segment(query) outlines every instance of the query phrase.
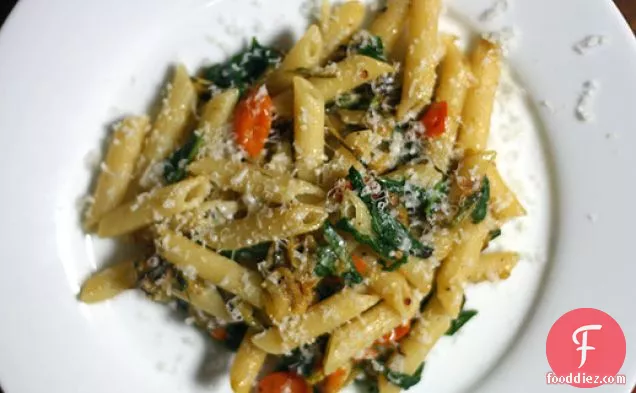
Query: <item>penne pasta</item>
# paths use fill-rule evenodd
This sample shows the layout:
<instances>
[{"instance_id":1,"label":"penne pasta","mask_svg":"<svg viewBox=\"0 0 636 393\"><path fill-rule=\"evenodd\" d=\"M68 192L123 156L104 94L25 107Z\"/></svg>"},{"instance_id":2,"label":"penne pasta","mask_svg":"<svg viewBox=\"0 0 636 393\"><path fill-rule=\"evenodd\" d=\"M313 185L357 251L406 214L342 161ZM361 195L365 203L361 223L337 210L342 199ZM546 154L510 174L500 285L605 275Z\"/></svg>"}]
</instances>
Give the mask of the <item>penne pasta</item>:
<instances>
[{"instance_id":1,"label":"penne pasta","mask_svg":"<svg viewBox=\"0 0 636 393\"><path fill-rule=\"evenodd\" d=\"M155 169L155 165L161 165L161 162L185 140L187 131L194 118L197 102L197 95L187 70L183 65L177 65L171 82L168 86L166 97L163 101L161 109L154 123L137 164L136 174L137 184L141 189L147 189L161 182L158 177L162 174Z\"/></svg>"},{"instance_id":2,"label":"penne pasta","mask_svg":"<svg viewBox=\"0 0 636 393\"><path fill-rule=\"evenodd\" d=\"M124 199L133 175L134 168L142 148L144 140L149 128L149 119L145 116L128 117L115 126L106 158L102 165L101 170L93 196L93 202L85 217L85 227L89 229L93 228L102 216L119 205Z\"/></svg>"},{"instance_id":3,"label":"penne pasta","mask_svg":"<svg viewBox=\"0 0 636 393\"><path fill-rule=\"evenodd\" d=\"M454 180L451 184L449 196L451 201L458 201L462 198L478 191L480 185L490 166L492 166L497 154L491 151L475 153L471 151L460 161L456 170Z\"/></svg>"},{"instance_id":4,"label":"penne pasta","mask_svg":"<svg viewBox=\"0 0 636 393\"><path fill-rule=\"evenodd\" d=\"M374 275L369 284L369 288L383 299L386 304L394 309L398 314L404 318L409 317L412 307L413 297L410 285L402 275L396 272L381 272Z\"/></svg>"},{"instance_id":5,"label":"penne pasta","mask_svg":"<svg viewBox=\"0 0 636 393\"><path fill-rule=\"evenodd\" d=\"M459 232L461 235L457 244L442 264L436 278L436 296L449 315L458 315L462 306L464 293L464 284L469 273L479 261L479 257L481 250L490 228L489 218L478 224L474 224L469 220L463 223Z\"/></svg>"},{"instance_id":6,"label":"penne pasta","mask_svg":"<svg viewBox=\"0 0 636 393\"><path fill-rule=\"evenodd\" d=\"M233 250L255 245L265 242L283 239L311 232L319 228L327 218L327 213L324 208L312 205L296 204L290 206L275 208L266 208L243 219L232 221L215 227L213 231L205 233L200 233L201 238L208 247L223 250Z\"/></svg>"},{"instance_id":7,"label":"penne pasta","mask_svg":"<svg viewBox=\"0 0 636 393\"><path fill-rule=\"evenodd\" d=\"M319 187L307 182L293 178L288 175L272 174L259 168L252 164L216 159L208 157L193 163L189 167L189 171L195 175L207 175L213 184L217 187L224 190L231 190L243 194L248 194L255 198L275 203L289 203L293 201L315 201L322 200L325 195L324 191Z\"/></svg>"},{"instance_id":8,"label":"penne pasta","mask_svg":"<svg viewBox=\"0 0 636 393\"><path fill-rule=\"evenodd\" d=\"M494 281L507 279L518 262L520 258L519 254L515 252L493 252L491 253L486 253L481 255L477 264L468 272L467 277L468 282L476 283L486 281Z\"/></svg>"},{"instance_id":9,"label":"penne pasta","mask_svg":"<svg viewBox=\"0 0 636 393\"><path fill-rule=\"evenodd\" d=\"M493 216L497 219L503 222L526 215L526 211L525 209L516 196L505 183L495 165L494 164L487 167L486 174L490 181L491 193L491 202L490 204Z\"/></svg>"},{"instance_id":10,"label":"penne pasta","mask_svg":"<svg viewBox=\"0 0 636 393\"><path fill-rule=\"evenodd\" d=\"M252 339L255 334L255 331L248 331L241 342L230 371L230 380L232 389L234 393L247 393L251 392L258 375L266 360L267 354L252 343Z\"/></svg>"},{"instance_id":11,"label":"penne pasta","mask_svg":"<svg viewBox=\"0 0 636 393\"><path fill-rule=\"evenodd\" d=\"M385 54L390 54L392 51L399 36L403 29L404 20L406 19L408 10L409 10L410 0L389 0L385 11L376 17L370 26L369 31L372 35L380 37L382 40L385 51Z\"/></svg>"},{"instance_id":12,"label":"penne pasta","mask_svg":"<svg viewBox=\"0 0 636 393\"><path fill-rule=\"evenodd\" d=\"M405 165L391 172L384 175L383 177L393 180L397 180L399 181L404 180L414 185L427 189L435 187L443 178L443 174L430 162L419 164L413 164Z\"/></svg>"},{"instance_id":13,"label":"penne pasta","mask_svg":"<svg viewBox=\"0 0 636 393\"><path fill-rule=\"evenodd\" d=\"M412 375L425 360L428 354L440 337L444 335L449 328L454 317L448 314L437 299L433 298L428 303L421 317L414 323L408 336L400 342L400 354L392 356L387 365L390 370L408 375ZM379 391L383 393L399 393L401 390L398 386L391 384L384 376L380 376L378 383Z\"/></svg>"},{"instance_id":14,"label":"penne pasta","mask_svg":"<svg viewBox=\"0 0 636 393\"><path fill-rule=\"evenodd\" d=\"M137 276L133 261L125 261L102 270L94 274L84 282L79 295L79 300L85 303L91 304L110 299L124 291L135 287Z\"/></svg>"},{"instance_id":15,"label":"penne pasta","mask_svg":"<svg viewBox=\"0 0 636 393\"><path fill-rule=\"evenodd\" d=\"M476 82L474 86L468 90L462 115L462 126L459 132L457 143L457 148L461 150L471 149L477 151L485 149L488 139L495 95L498 87L501 70L501 47L481 38L471 57L471 65Z\"/></svg>"},{"instance_id":16,"label":"penne pasta","mask_svg":"<svg viewBox=\"0 0 636 393\"><path fill-rule=\"evenodd\" d=\"M204 247L173 231L166 230L161 233L157 246L159 254L164 258L179 267L192 267L201 278L231 293L235 294L258 308L263 307L263 292L261 288L262 279L259 274L244 267L235 262L216 253Z\"/></svg>"},{"instance_id":17,"label":"penne pasta","mask_svg":"<svg viewBox=\"0 0 636 393\"><path fill-rule=\"evenodd\" d=\"M404 71L404 77L401 100L397 110L397 116L400 120L416 115L427 105L431 102L436 80L435 70L439 61L438 34L438 23L441 10L441 0L420 0L413 1L409 15L409 46L406 56Z\"/></svg>"},{"instance_id":18,"label":"penne pasta","mask_svg":"<svg viewBox=\"0 0 636 393\"><path fill-rule=\"evenodd\" d=\"M384 302L378 304L349 323L337 328L332 334L328 342L323 367L325 374L330 374L345 364L357 354L367 348L384 335L414 316L419 306L420 298L414 298L408 317L406 319L398 313L390 306Z\"/></svg>"},{"instance_id":19,"label":"penne pasta","mask_svg":"<svg viewBox=\"0 0 636 393\"><path fill-rule=\"evenodd\" d=\"M359 55L353 55L340 62L335 64L334 68L336 76L332 78L314 77L308 80L322 95L326 103L332 100L338 95L350 91L363 84L374 80L383 75L391 73L395 71L394 67L386 63L378 61L370 57ZM273 97L273 102L279 116L284 117L289 117L292 115L293 103L293 94L290 90Z\"/></svg>"},{"instance_id":20,"label":"penne pasta","mask_svg":"<svg viewBox=\"0 0 636 393\"><path fill-rule=\"evenodd\" d=\"M215 317L224 322L230 322L232 318L227 310L225 302L217 290L214 286L190 283L186 291L174 291L173 294L178 298L188 303L192 306Z\"/></svg>"},{"instance_id":21,"label":"penne pasta","mask_svg":"<svg viewBox=\"0 0 636 393\"><path fill-rule=\"evenodd\" d=\"M121 206L104 215L99 224L97 234L101 237L109 237L120 236L142 228L151 224L173 216L182 212L193 209L200 205L210 192L210 185L206 177L201 176L187 179L175 184L139 195L135 200Z\"/></svg>"},{"instance_id":22,"label":"penne pasta","mask_svg":"<svg viewBox=\"0 0 636 393\"><path fill-rule=\"evenodd\" d=\"M301 69L311 69L319 65L323 51L323 40L322 35L318 26L312 24L304 35L293 47L287 55L279 67L269 75L266 82L269 93L273 95L277 94L291 87L295 73Z\"/></svg>"},{"instance_id":23,"label":"penne pasta","mask_svg":"<svg viewBox=\"0 0 636 393\"><path fill-rule=\"evenodd\" d=\"M446 55L441 64L440 79L435 98L435 102L446 103L448 111L444 133L440 136L435 138L428 138L428 143L427 147L432 164L443 172L447 172L450 161L454 158L453 152L457 138L458 128L462 120L462 112L468 89L471 85L473 77L470 70L470 66L457 46L452 38L446 41Z\"/></svg>"},{"instance_id":24,"label":"penne pasta","mask_svg":"<svg viewBox=\"0 0 636 393\"><path fill-rule=\"evenodd\" d=\"M291 317L282 324L255 336L252 340L255 345L267 353L276 354L284 354L301 345L309 343L321 335L330 332L370 308L380 300L377 296L361 294L349 290L345 290L313 306L301 316Z\"/></svg>"},{"instance_id":25,"label":"penne pasta","mask_svg":"<svg viewBox=\"0 0 636 393\"><path fill-rule=\"evenodd\" d=\"M295 162L297 174L298 178L317 184L319 176L319 171L325 158L324 148L325 144L324 126L325 120L324 100L320 92L315 89L307 80L299 77L294 77L294 111L295 115L294 128L294 140Z\"/></svg>"},{"instance_id":26,"label":"penne pasta","mask_svg":"<svg viewBox=\"0 0 636 393\"><path fill-rule=\"evenodd\" d=\"M365 7L360 1L349 1L332 10L326 27L323 31L324 43L321 58L321 62L326 61L336 49L347 42L355 32L360 28L365 16Z\"/></svg>"}]
</instances>

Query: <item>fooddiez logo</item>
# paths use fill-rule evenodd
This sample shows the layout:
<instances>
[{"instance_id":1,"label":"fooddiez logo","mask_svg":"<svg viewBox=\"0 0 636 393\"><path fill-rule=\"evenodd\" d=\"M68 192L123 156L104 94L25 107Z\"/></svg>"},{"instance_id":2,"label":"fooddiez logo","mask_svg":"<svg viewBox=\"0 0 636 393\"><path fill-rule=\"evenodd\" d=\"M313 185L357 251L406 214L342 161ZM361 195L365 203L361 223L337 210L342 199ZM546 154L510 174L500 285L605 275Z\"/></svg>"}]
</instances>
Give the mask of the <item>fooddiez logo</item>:
<instances>
[{"instance_id":1,"label":"fooddiez logo","mask_svg":"<svg viewBox=\"0 0 636 393\"><path fill-rule=\"evenodd\" d=\"M600 310L589 308L580 308L568 312L556 321L549 332L546 344L546 355L552 371L546 374L546 384L566 384L581 388L589 388L609 384L626 384L626 375L618 375L626 356L626 342L624 334L618 323L608 314Z\"/></svg>"}]
</instances>

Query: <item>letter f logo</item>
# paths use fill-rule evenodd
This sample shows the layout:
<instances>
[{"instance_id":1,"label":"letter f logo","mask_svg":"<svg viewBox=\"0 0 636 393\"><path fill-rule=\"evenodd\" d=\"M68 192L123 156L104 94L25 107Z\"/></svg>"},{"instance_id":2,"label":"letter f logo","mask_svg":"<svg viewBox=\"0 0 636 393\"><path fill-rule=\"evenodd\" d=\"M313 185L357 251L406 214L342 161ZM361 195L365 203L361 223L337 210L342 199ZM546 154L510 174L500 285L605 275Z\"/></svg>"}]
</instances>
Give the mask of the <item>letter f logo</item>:
<instances>
[{"instance_id":1,"label":"letter f logo","mask_svg":"<svg viewBox=\"0 0 636 393\"><path fill-rule=\"evenodd\" d=\"M601 330L602 325L585 325L575 330L572 336L572 339L575 344L580 345L576 350L581 352L581 362L578 368L580 369L586 363L587 351L594 350L597 348L587 345L588 341L588 331L593 330ZM577 337L578 333L582 333L582 339L580 343Z\"/></svg>"}]
</instances>

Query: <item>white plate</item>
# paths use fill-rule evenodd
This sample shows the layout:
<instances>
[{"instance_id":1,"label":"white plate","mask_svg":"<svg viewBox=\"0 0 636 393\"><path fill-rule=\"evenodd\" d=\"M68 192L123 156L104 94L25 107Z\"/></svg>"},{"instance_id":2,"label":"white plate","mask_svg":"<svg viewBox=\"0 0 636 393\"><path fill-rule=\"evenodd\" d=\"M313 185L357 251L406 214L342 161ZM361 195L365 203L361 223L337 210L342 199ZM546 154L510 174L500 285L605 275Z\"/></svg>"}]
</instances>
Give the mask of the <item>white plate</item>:
<instances>
[{"instance_id":1,"label":"white plate","mask_svg":"<svg viewBox=\"0 0 636 393\"><path fill-rule=\"evenodd\" d=\"M0 34L0 171L2 182L0 238L0 381L7 393L70 392L176 392L229 391L226 372L229 357L172 314L132 292L102 305L87 307L74 299L83 278L113 257L110 245L84 236L79 228L76 202L89 188L91 176L86 157L105 138L105 126L123 114L147 111L172 62L183 61L192 69L207 62L221 61L253 35L268 43L290 30L296 38L307 25L310 3L288 0L143 0L79 1L22 0ZM482 285L468 290L469 305L481 312L457 337L443 339L427 364L423 383L411 391L456 392L520 392L561 391L568 388L545 386L545 373L550 370L544 353L548 329L560 315L577 307L595 307L610 313L622 326L628 341L627 359L621 373L628 375L628 385L603 387L597 391L628 392L636 379L636 314L632 306L632 282L636 274L629 234L636 216L632 201L636 164L633 104L636 100L636 45L632 34L610 1L552 0L516 0L505 14L490 23L479 23L479 14L492 4L490 0L452 0L444 26L458 32L514 28L518 37L509 57L512 78L501 88L492 139L505 175L529 209L530 217L505 228L504 246L520 249L525 257L509 281L493 286ZM575 107L584 83L596 79L601 87L591 105L596 121L587 124L575 119ZM572 51L572 45L589 34L605 34L610 42L584 57ZM538 103L550 102L551 111Z\"/></svg>"}]
</instances>

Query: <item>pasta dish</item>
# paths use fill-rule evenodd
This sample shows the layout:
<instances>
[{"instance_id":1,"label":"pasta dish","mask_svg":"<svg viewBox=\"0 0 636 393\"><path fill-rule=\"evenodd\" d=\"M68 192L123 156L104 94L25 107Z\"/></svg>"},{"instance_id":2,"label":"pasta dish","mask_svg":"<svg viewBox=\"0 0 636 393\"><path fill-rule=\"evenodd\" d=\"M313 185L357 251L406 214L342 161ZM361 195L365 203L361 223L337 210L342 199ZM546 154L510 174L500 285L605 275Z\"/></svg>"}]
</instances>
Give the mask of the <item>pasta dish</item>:
<instances>
[{"instance_id":1,"label":"pasta dish","mask_svg":"<svg viewBox=\"0 0 636 393\"><path fill-rule=\"evenodd\" d=\"M175 305L206 334L237 351L229 376L234 392L297 393L316 391L333 393L354 382L380 392L397 392L419 383L429 351L442 336L455 334L478 313L465 307L464 287L473 283L506 279L520 258L515 251L489 251L488 243L501 234L501 225L526 213L497 170L495 151L487 150L490 122L502 64L501 47L485 39L477 39L467 55L458 47L457 38L438 31L442 0L391 0L365 26L366 6L354 0L335 6L323 1L320 17L286 53L253 40L241 53L192 75L181 64L175 67L157 116L127 116L114 127L89 208L84 215L85 230L100 237L121 237L140 246L138 254L94 274L83 285L79 298L88 304L102 301L136 287L154 301Z\"/></svg>"}]
</instances>

